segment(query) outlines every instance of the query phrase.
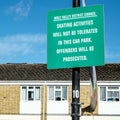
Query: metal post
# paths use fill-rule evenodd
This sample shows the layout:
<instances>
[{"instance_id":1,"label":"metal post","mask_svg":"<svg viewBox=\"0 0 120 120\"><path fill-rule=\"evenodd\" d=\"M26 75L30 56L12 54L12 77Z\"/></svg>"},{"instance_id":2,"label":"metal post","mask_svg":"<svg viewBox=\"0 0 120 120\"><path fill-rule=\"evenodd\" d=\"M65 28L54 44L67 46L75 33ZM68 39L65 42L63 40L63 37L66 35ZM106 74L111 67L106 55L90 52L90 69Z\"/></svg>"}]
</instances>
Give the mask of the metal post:
<instances>
[{"instance_id":1,"label":"metal post","mask_svg":"<svg viewBox=\"0 0 120 120\"><path fill-rule=\"evenodd\" d=\"M72 120L79 120L80 116L80 102L79 104L80 96L80 68L73 68L72 71L72 102L71 107L72 105L72 112L71 110L72 114L71 112ZM80 0L73 0L73 7L80 7Z\"/></svg>"},{"instance_id":2,"label":"metal post","mask_svg":"<svg viewBox=\"0 0 120 120\"><path fill-rule=\"evenodd\" d=\"M73 0L73 7L80 7L80 0Z\"/></svg>"},{"instance_id":3,"label":"metal post","mask_svg":"<svg viewBox=\"0 0 120 120\"><path fill-rule=\"evenodd\" d=\"M71 117L72 115L72 120L79 120L80 114L80 102L79 104L80 96L80 68L73 68L72 71L72 105L71 103L72 108L72 112Z\"/></svg>"}]
</instances>

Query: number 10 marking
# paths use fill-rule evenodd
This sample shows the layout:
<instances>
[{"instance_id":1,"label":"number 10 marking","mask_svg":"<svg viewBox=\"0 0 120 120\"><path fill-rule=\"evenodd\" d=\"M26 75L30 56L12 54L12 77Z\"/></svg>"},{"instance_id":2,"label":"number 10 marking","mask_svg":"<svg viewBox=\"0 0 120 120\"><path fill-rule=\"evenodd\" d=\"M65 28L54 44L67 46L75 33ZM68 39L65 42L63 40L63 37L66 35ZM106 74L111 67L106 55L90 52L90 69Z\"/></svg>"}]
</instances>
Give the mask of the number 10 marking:
<instances>
[{"instance_id":1,"label":"number 10 marking","mask_svg":"<svg viewBox=\"0 0 120 120\"><path fill-rule=\"evenodd\" d=\"M79 90L73 90L73 98L79 98Z\"/></svg>"}]
</instances>

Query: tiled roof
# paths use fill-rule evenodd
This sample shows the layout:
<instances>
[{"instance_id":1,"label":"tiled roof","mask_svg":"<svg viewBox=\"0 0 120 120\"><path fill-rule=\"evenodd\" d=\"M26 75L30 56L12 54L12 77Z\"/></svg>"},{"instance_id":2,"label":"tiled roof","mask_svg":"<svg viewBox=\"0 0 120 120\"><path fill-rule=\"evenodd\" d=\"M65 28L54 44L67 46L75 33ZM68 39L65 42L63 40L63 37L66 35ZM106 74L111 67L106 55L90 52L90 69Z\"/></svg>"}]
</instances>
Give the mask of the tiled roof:
<instances>
[{"instance_id":1,"label":"tiled roof","mask_svg":"<svg viewBox=\"0 0 120 120\"><path fill-rule=\"evenodd\" d=\"M11 81L16 80L14 81L21 80L37 80L44 81L44 80L48 81L53 80L58 81L65 80L63 81L68 81L72 79L72 69L63 69L51 70L47 70L46 65L47 64L0 64L0 81L6 80L7 81ZM98 80L103 81L120 81L120 64L105 64L107 65L103 66L96 67L97 77ZM83 80L89 80L89 68L87 67L82 67L84 68L80 68L80 79Z\"/></svg>"}]
</instances>

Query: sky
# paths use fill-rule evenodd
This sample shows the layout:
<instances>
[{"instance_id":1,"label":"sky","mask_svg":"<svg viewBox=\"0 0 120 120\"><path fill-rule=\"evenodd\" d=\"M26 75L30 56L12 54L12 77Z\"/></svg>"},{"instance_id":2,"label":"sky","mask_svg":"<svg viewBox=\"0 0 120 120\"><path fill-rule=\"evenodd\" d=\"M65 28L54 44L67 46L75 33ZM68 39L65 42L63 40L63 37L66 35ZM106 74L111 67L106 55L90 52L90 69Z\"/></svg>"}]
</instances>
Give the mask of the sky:
<instances>
[{"instance_id":1,"label":"sky","mask_svg":"<svg viewBox=\"0 0 120 120\"><path fill-rule=\"evenodd\" d=\"M48 11L62 9L72 8L72 0L0 0L0 64L13 63L47 63L47 17ZM120 0L111 1L105 0L86 0L86 5L89 6L93 5L102 4L104 5L104 9L105 29L105 63L120 63L120 13L119 15L120 7Z\"/></svg>"}]
</instances>

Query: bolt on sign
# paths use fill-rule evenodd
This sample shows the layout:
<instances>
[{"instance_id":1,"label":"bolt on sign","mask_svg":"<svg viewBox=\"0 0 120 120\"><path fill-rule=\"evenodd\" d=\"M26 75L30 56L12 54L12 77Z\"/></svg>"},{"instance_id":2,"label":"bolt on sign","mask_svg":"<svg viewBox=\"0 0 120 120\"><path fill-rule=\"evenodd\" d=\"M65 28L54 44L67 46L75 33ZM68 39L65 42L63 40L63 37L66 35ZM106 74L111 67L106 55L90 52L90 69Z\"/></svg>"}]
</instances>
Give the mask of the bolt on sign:
<instances>
[{"instance_id":1,"label":"bolt on sign","mask_svg":"<svg viewBox=\"0 0 120 120\"><path fill-rule=\"evenodd\" d=\"M103 5L95 5L97 6L82 7L67 9L52 11L48 12L48 21L47 25L48 29L47 36L47 67L48 69L69 68L79 67L94 66L104 65L104 17L103 12L104 14L104 9Z\"/></svg>"}]
</instances>

